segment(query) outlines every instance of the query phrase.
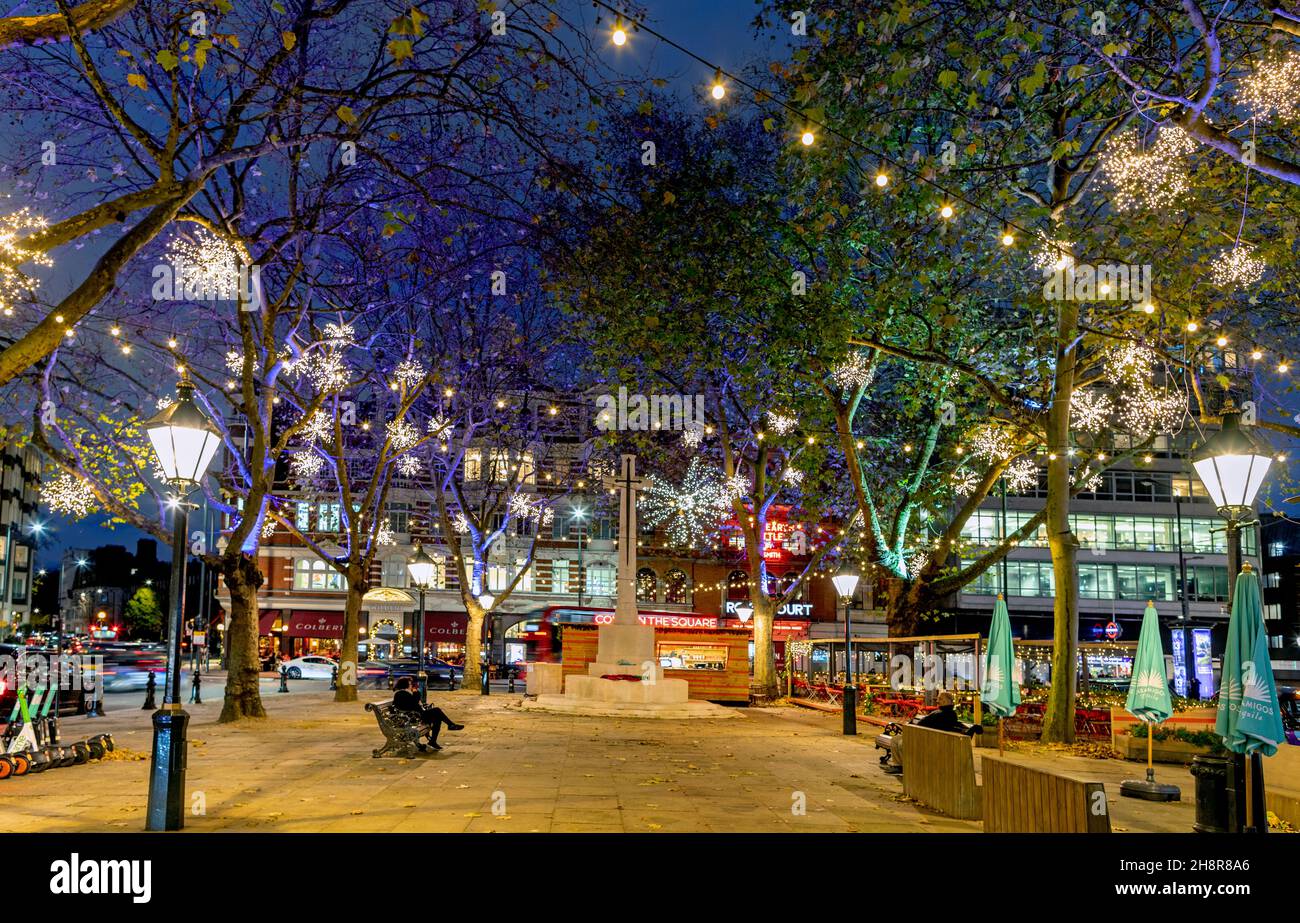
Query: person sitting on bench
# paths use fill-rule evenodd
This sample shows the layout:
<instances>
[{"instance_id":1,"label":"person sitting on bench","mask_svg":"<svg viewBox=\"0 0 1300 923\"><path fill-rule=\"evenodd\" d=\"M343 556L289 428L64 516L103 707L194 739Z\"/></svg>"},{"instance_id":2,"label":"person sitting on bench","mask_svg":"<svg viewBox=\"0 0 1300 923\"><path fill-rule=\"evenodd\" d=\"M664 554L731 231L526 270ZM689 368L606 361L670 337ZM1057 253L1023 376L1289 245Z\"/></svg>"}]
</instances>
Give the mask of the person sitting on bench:
<instances>
[{"instance_id":1,"label":"person sitting on bench","mask_svg":"<svg viewBox=\"0 0 1300 923\"><path fill-rule=\"evenodd\" d=\"M429 747L435 750L443 749L436 741L441 728L445 724L449 730L456 731L463 729L464 725L452 722L442 709L421 703L417 691L412 690L410 677L402 677L396 681L393 702L394 709L418 715L422 724L428 727ZM418 748L423 751L427 749L424 744L418 744Z\"/></svg>"},{"instance_id":2,"label":"person sitting on bench","mask_svg":"<svg viewBox=\"0 0 1300 923\"><path fill-rule=\"evenodd\" d=\"M924 717L914 722L918 726L944 731L965 734L969 736L982 732L982 728L978 725L968 726L958 719L955 712L955 703L951 694L943 691L937 698L937 708Z\"/></svg>"}]
</instances>

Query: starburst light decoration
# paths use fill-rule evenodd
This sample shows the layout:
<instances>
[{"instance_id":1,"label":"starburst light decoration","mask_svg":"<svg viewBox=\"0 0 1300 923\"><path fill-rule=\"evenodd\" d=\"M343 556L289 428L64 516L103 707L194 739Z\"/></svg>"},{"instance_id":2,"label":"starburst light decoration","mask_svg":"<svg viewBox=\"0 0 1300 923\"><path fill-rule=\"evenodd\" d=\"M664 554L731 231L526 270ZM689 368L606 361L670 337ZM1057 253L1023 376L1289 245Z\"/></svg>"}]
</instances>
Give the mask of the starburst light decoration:
<instances>
[{"instance_id":1,"label":"starburst light decoration","mask_svg":"<svg viewBox=\"0 0 1300 923\"><path fill-rule=\"evenodd\" d=\"M405 418L390 420L386 425L386 431L393 454L401 454L416 444L419 439L419 434L415 426L405 419Z\"/></svg>"},{"instance_id":2,"label":"starburst light decoration","mask_svg":"<svg viewBox=\"0 0 1300 923\"><path fill-rule=\"evenodd\" d=\"M70 473L64 473L41 486L41 498L53 512L75 519L83 519L97 509L97 502L91 486L87 480Z\"/></svg>"},{"instance_id":3,"label":"starburst light decoration","mask_svg":"<svg viewBox=\"0 0 1300 923\"><path fill-rule=\"evenodd\" d=\"M1153 143L1145 149L1138 129L1128 131L1112 139L1106 148L1101 163L1101 175L1113 188L1115 206L1123 212L1138 207L1154 210L1170 207L1189 187L1186 160L1196 148L1196 144L1180 126L1166 123L1159 128Z\"/></svg>"},{"instance_id":4,"label":"starburst light decoration","mask_svg":"<svg viewBox=\"0 0 1300 923\"><path fill-rule=\"evenodd\" d=\"M396 544L394 533L390 527L386 526L381 526L378 530L375 537L376 544L383 546L391 546Z\"/></svg>"},{"instance_id":5,"label":"starburst light decoration","mask_svg":"<svg viewBox=\"0 0 1300 923\"><path fill-rule=\"evenodd\" d=\"M515 493L510 498L507 505L511 515L519 519L534 521L540 520L542 501L524 493Z\"/></svg>"},{"instance_id":6,"label":"starburst light decoration","mask_svg":"<svg viewBox=\"0 0 1300 923\"><path fill-rule=\"evenodd\" d=\"M1030 458L1026 456L1017 459L1008 466L1003 476L1009 491L1018 494L1026 493L1038 486L1039 472L1037 464Z\"/></svg>"},{"instance_id":7,"label":"starburst light decoration","mask_svg":"<svg viewBox=\"0 0 1300 923\"><path fill-rule=\"evenodd\" d=\"M448 418L440 414L436 414L428 420L427 426L427 430L430 434L443 440L449 439L452 431L453 425L452 421Z\"/></svg>"},{"instance_id":8,"label":"starburst light decoration","mask_svg":"<svg viewBox=\"0 0 1300 923\"><path fill-rule=\"evenodd\" d=\"M1239 82L1239 95L1241 100L1256 118L1276 116L1284 120L1290 120L1300 113L1300 55L1289 53L1272 56L1259 63L1254 73Z\"/></svg>"},{"instance_id":9,"label":"starburst light decoration","mask_svg":"<svg viewBox=\"0 0 1300 923\"><path fill-rule=\"evenodd\" d=\"M675 484L651 474L639 505L644 510L646 525L655 528L664 528L670 541L677 546L700 546L717 528L719 520L725 512L729 503L721 475L695 457L690 463L680 484Z\"/></svg>"},{"instance_id":10,"label":"starburst light decoration","mask_svg":"<svg viewBox=\"0 0 1300 923\"><path fill-rule=\"evenodd\" d=\"M193 231L193 237L178 237L169 244L165 256L173 267L177 288L183 290L186 297L234 299L238 292L240 261L238 252L229 242L204 228Z\"/></svg>"},{"instance_id":11,"label":"starburst light decoration","mask_svg":"<svg viewBox=\"0 0 1300 923\"><path fill-rule=\"evenodd\" d=\"M852 352L845 361L835 366L831 373L832 380L843 390L854 390L867 386L874 380L875 372L875 365L869 365L865 356L859 352Z\"/></svg>"},{"instance_id":12,"label":"starburst light decoration","mask_svg":"<svg viewBox=\"0 0 1300 923\"><path fill-rule=\"evenodd\" d=\"M793 486L799 486L804 482L805 473L799 469L788 467L782 473L782 480Z\"/></svg>"},{"instance_id":13,"label":"starburst light decoration","mask_svg":"<svg viewBox=\"0 0 1300 923\"><path fill-rule=\"evenodd\" d=\"M238 373L242 372L244 365L244 357L241 352L234 350L229 350L225 356L225 367L232 373Z\"/></svg>"},{"instance_id":14,"label":"starburst light decoration","mask_svg":"<svg viewBox=\"0 0 1300 923\"><path fill-rule=\"evenodd\" d=\"M1220 252L1212 264L1210 273L1213 283L1222 287L1250 285L1259 280L1268 269L1265 261L1254 256L1254 245L1240 242Z\"/></svg>"},{"instance_id":15,"label":"starburst light decoration","mask_svg":"<svg viewBox=\"0 0 1300 923\"><path fill-rule=\"evenodd\" d=\"M1073 252L1074 243L1069 241L1054 239L1040 230L1034 247L1030 254L1030 263L1037 269L1044 272L1051 271L1064 271L1075 263Z\"/></svg>"},{"instance_id":16,"label":"starburst light decoration","mask_svg":"<svg viewBox=\"0 0 1300 923\"><path fill-rule=\"evenodd\" d=\"M292 454L289 461L291 473L296 480L301 481L311 480L320 474L324 467L324 459L315 452L309 449L305 449Z\"/></svg>"},{"instance_id":17,"label":"starburst light decoration","mask_svg":"<svg viewBox=\"0 0 1300 923\"><path fill-rule=\"evenodd\" d=\"M914 580L918 579L930 562L930 555L925 552L918 551L909 555L907 561L907 568L909 576Z\"/></svg>"},{"instance_id":18,"label":"starburst light decoration","mask_svg":"<svg viewBox=\"0 0 1300 923\"><path fill-rule=\"evenodd\" d=\"M797 424L797 419L792 415L776 411L769 411L766 416L769 428L779 436L784 436L791 432Z\"/></svg>"},{"instance_id":19,"label":"starburst light decoration","mask_svg":"<svg viewBox=\"0 0 1300 923\"><path fill-rule=\"evenodd\" d=\"M301 431L302 435L310 442L323 441L329 437L332 427L332 422L329 414L324 409L317 409L305 423Z\"/></svg>"},{"instance_id":20,"label":"starburst light decoration","mask_svg":"<svg viewBox=\"0 0 1300 923\"><path fill-rule=\"evenodd\" d=\"M415 455L406 454L399 457L395 462L395 466L400 475L404 477L411 478L417 476L422 469L421 462Z\"/></svg>"},{"instance_id":21,"label":"starburst light decoration","mask_svg":"<svg viewBox=\"0 0 1300 923\"><path fill-rule=\"evenodd\" d=\"M413 360L405 360L397 365L393 371L393 378L401 386L409 389L414 387L422 381L428 371L420 362Z\"/></svg>"},{"instance_id":22,"label":"starburst light decoration","mask_svg":"<svg viewBox=\"0 0 1300 923\"><path fill-rule=\"evenodd\" d=\"M697 422L691 422L684 427L682 431L682 440L684 445L689 448L697 448L702 442L705 433L703 425Z\"/></svg>"},{"instance_id":23,"label":"starburst light decoration","mask_svg":"<svg viewBox=\"0 0 1300 923\"><path fill-rule=\"evenodd\" d=\"M470 530L470 524L466 516L462 513L458 512L453 519L453 530L459 534L467 534Z\"/></svg>"},{"instance_id":24,"label":"starburst light decoration","mask_svg":"<svg viewBox=\"0 0 1300 923\"><path fill-rule=\"evenodd\" d=\"M349 323L331 323L326 324L324 328L324 339L335 347L339 348L355 345L355 330Z\"/></svg>"},{"instance_id":25,"label":"starburst light decoration","mask_svg":"<svg viewBox=\"0 0 1300 923\"><path fill-rule=\"evenodd\" d=\"M1071 425L1076 429L1091 433L1100 433L1106 429L1115 410L1114 404L1109 395L1102 391L1089 389L1076 392L1071 399Z\"/></svg>"},{"instance_id":26,"label":"starburst light decoration","mask_svg":"<svg viewBox=\"0 0 1300 923\"><path fill-rule=\"evenodd\" d=\"M333 351L326 351L305 356L292 365L292 371L299 375L305 375L315 388L322 393L330 393L343 389L350 382L350 373L340 353Z\"/></svg>"},{"instance_id":27,"label":"starburst light decoration","mask_svg":"<svg viewBox=\"0 0 1300 923\"><path fill-rule=\"evenodd\" d=\"M959 498L964 498L970 495L979 484L980 478L974 471L962 468L952 473L949 479L951 488L954 495Z\"/></svg>"},{"instance_id":28,"label":"starburst light decoration","mask_svg":"<svg viewBox=\"0 0 1300 923\"><path fill-rule=\"evenodd\" d=\"M12 314L14 301L29 293L32 287L32 280L17 268L26 263L42 266L52 266L52 260L44 253L27 249L19 245L19 241L46 228L49 222L24 207L14 212L0 217L0 309L6 315Z\"/></svg>"},{"instance_id":29,"label":"starburst light decoration","mask_svg":"<svg viewBox=\"0 0 1300 923\"><path fill-rule=\"evenodd\" d=\"M1015 454L1014 444L1010 436L1002 429L993 425L985 424L975 429L969 438L972 453L976 456L998 461L1009 459Z\"/></svg>"},{"instance_id":30,"label":"starburst light decoration","mask_svg":"<svg viewBox=\"0 0 1300 923\"><path fill-rule=\"evenodd\" d=\"M729 504L735 500L744 498L748 495L750 487L749 480L742 474L735 474L726 480L723 487L725 500Z\"/></svg>"}]
</instances>

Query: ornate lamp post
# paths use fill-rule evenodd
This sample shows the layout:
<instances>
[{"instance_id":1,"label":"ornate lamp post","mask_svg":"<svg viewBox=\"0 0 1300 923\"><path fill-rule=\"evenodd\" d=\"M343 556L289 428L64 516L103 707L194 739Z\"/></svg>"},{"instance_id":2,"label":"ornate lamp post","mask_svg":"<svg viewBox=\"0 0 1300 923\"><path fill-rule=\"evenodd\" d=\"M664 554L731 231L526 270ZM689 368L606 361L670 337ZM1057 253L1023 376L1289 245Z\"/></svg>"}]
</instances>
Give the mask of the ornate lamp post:
<instances>
[{"instance_id":1,"label":"ornate lamp post","mask_svg":"<svg viewBox=\"0 0 1300 923\"><path fill-rule=\"evenodd\" d=\"M173 530L166 680L163 704L152 717L154 731L146 825L147 830L178 830L183 827L188 715L180 704L181 661L180 652L184 603L188 494L197 486L221 444L221 434L193 399L193 385L183 376L177 387L177 399L144 424L160 469L177 494L171 501Z\"/></svg>"},{"instance_id":2,"label":"ornate lamp post","mask_svg":"<svg viewBox=\"0 0 1300 923\"><path fill-rule=\"evenodd\" d=\"M1227 521L1229 596L1231 602L1237 574L1241 568L1241 528L1255 521L1254 502L1273 460L1272 454L1254 438L1239 427L1241 412L1230 406L1224 411L1221 429L1207 440L1192 457L1192 465L1216 505L1218 514Z\"/></svg>"},{"instance_id":3,"label":"ornate lamp post","mask_svg":"<svg viewBox=\"0 0 1300 923\"><path fill-rule=\"evenodd\" d=\"M432 585L437 563L417 544L412 555L407 562L408 573L418 590L418 607L415 626L418 667L417 677L418 693L421 703L427 701L427 679L425 653L424 617L425 609L425 592Z\"/></svg>"},{"instance_id":4,"label":"ornate lamp post","mask_svg":"<svg viewBox=\"0 0 1300 923\"><path fill-rule=\"evenodd\" d=\"M853 683L851 628L851 603L860 577L851 570L846 568L831 578L844 608L845 624L845 680L843 686L843 735L856 735L856 688Z\"/></svg>"},{"instance_id":5,"label":"ornate lamp post","mask_svg":"<svg viewBox=\"0 0 1300 923\"><path fill-rule=\"evenodd\" d=\"M489 673L491 661L492 629L492 615L491 610L495 602L495 597L489 592L484 591L477 598L480 605L484 611L484 648L485 656L481 657L480 672L480 690L482 695L490 695L490 684Z\"/></svg>"}]
</instances>

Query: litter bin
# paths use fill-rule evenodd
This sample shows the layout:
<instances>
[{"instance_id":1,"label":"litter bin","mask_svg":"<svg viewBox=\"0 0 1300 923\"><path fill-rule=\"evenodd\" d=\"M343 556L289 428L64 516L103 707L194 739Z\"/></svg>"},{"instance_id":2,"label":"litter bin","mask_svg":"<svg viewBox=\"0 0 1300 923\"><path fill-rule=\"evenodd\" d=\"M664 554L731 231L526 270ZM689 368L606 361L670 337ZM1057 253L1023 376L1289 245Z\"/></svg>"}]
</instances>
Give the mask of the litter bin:
<instances>
[{"instance_id":1,"label":"litter bin","mask_svg":"<svg viewBox=\"0 0 1300 923\"><path fill-rule=\"evenodd\" d=\"M1230 803L1229 792L1233 776L1229 760L1224 757L1201 754L1194 757L1190 771L1195 779L1195 795L1196 817L1192 830L1199 833L1223 833L1236 832L1239 828L1234 822L1232 809L1235 798Z\"/></svg>"}]
</instances>

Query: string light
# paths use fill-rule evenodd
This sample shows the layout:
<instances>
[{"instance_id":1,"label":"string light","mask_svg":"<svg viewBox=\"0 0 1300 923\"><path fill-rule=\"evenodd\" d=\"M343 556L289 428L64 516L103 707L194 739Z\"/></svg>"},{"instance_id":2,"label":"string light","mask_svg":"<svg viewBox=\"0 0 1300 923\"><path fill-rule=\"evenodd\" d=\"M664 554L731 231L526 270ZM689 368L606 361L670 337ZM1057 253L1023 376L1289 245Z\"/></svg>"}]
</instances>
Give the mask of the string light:
<instances>
[{"instance_id":1,"label":"string light","mask_svg":"<svg viewBox=\"0 0 1300 923\"><path fill-rule=\"evenodd\" d=\"M654 475L650 476L640 504L644 511L646 524L651 527L664 529L670 541L680 546L699 546L716 527L718 520L730 503L725 483L718 473L706 465L698 457L692 459L680 484L675 484Z\"/></svg>"},{"instance_id":2,"label":"string light","mask_svg":"<svg viewBox=\"0 0 1300 923\"><path fill-rule=\"evenodd\" d=\"M1270 57L1257 65L1256 71L1239 82L1237 96L1257 119L1275 114L1283 120L1289 120L1300 112L1300 56L1292 53L1287 53Z\"/></svg>"},{"instance_id":3,"label":"string light","mask_svg":"<svg viewBox=\"0 0 1300 923\"><path fill-rule=\"evenodd\" d=\"M627 33L620 25L613 30L612 37L613 44L620 47L625 45L627 41Z\"/></svg>"},{"instance_id":4,"label":"string light","mask_svg":"<svg viewBox=\"0 0 1300 923\"><path fill-rule=\"evenodd\" d=\"M1004 247L1011 247L1015 242L1015 237L1009 230L1004 232L1001 238L1001 242Z\"/></svg>"},{"instance_id":5,"label":"string light","mask_svg":"<svg viewBox=\"0 0 1300 923\"><path fill-rule=\"evenodd\" d=\"M1021 457L1011 463L1004 474L1004 478L1008 491L1015 493L1025 493L1038 486L1038 467L1032 459L1027 457Z\"/></svg>"},{"instance_id":6,"label":"string light","mask_svg":"<svg viewBox=\"0 0 1300 923\"><path fill-rule=\"evenodd\" d=\"M76 519L83 519L97 509L97 502L91 485L87 480L70 473L65 473L41 485L41 498L52 511Z\"/></svg>"},{"instance_id":7,"label":"string light","mask_svg":"<svg viewBox=\"0 0 1300 923\"><path fill-rule=\"evenodd\" d=\"M941 217L946 220L952 218L954 214L954 210L952 206L948 204L941 205L940 212L939 211Z\"/></svg>"},{"instance_id":8,"label":"string light","mask_svg":"<svg viewBox=\"0 0 1300 923\"><path fill-rule=\"evenodd\" d=\"M1115 408L1110 396L1101 390L1087 389L1075 392L1071 399L1071 423L1077 429L1092 433L1099 433L1108 427Z\"/></svg>"},{"instance_id":9,"label":"string light","mask_svg":"<svg viewBox=\"0 0 1300 923\"><path fill-rule=\"evenodd\" d=\"M777 411L768 411L766 415L769 427L779 436L785 436L794 429L797 424L797 420L793 415L787 414Z\"/></svg>"},{"instance_id":10,"label":"string light","mask_svg":"<svg viewBox=\"0 0 1300 923\"><path fill-rule=\"evenodd\" d=\"M888 185L889 179L885 173L881 172L875 176L875 185L880 188L884 188Z\"/></svg>"},{"instance_id":11,"label":"string light","mask_svg":"<svg viewBox=\"0 0 1300 923\"><path fill-rule=\"evenodd\" d=\"M27 263L49 267L53 261L44 253L20 247L19 241L48 227L48 221L25 207L0 218L0 303L6 315L12 316L12 305L14 301L30 294L32 287L30 278L15 267Z\"/></svg>"},{"instance_id":12,"label":"string light","mask_svg":"<svg viewBox=\"0 0 1300 923\"><path fill-rule=\"evenodd\" d=\"M805 129L801 136L801 142L805 147L809 147L813 145L815 141L815 136L813 132Z\"/></svg>"}]
</instances>

